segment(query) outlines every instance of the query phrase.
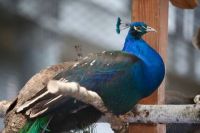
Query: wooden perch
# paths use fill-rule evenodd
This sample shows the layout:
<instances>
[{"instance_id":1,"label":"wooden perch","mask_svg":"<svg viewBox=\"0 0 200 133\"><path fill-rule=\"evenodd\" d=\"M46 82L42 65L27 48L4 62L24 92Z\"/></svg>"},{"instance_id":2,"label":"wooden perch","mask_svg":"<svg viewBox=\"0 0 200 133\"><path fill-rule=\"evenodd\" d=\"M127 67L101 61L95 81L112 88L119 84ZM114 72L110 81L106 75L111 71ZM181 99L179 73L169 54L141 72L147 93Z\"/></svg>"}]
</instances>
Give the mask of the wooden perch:
<instances>
[{"instance_id":1,"label":"wooden perch","mask_svg":"<svg viewBox=\"0 0 200 133\"><path fill-rule=\"evenodd\" d=\"M110 112L108 110L104 105L102 100L100 96L96 93L92 91L90 91L85 88L74 82L65 82L53 80L51 80L48 84L48 88L49 92L53 93L57 92L61 92L64 94L74 98L83 102L91 105L98 109L100 111L104 113L105 113L105 117L107 117L106 121L117 124L113 121L115 120L119 120L123 123L175 123L200 123L200 108L199 95L195 97L194 101L198 104L184 105L136 105L134 109L126 114L118 117L115 116ZM0 104L0 117L4 117L7 108L9 107L10 103L10 102L5 101L1 101ZM117 123L119 124L119 121Z\"/></svg>"},{"instance_id":2,"label":"wooden perch","mask_svg":"<svg viewBox=\"0 0 200 133\"><path fill-rule=\"evenodd\" d=\"M88 90L84 87L80 86L78 83L74 82L64 82L56 80L50 80L47 86L48 91L53 94L60 92L64 95L67 96L72 97L87 104L89 104L93 106L103 113L108 112L107 108L105 107L103 102L100 96L95 92Z\"/></svg>"},{"instance_id":3,"label":"wooden perch","mask_svg":"<svg viewBox=\"0 0 200 133\"><path fill-rule=\"evenodd\" d=\"M127 122L132 123L161 123L165 124L172 123L200 123L200 105L198 104L193 104L189 105L136 105L135 109L125 115L127 119L126 120Z\"/></svg>"}]
</instances>

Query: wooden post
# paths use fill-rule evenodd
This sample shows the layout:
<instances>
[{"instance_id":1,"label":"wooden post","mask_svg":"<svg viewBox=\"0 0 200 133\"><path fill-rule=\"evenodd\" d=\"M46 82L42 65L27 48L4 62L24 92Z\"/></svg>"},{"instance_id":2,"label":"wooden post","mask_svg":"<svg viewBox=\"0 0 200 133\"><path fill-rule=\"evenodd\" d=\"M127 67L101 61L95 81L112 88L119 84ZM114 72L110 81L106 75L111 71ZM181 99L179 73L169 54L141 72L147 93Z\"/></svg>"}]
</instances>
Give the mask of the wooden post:
<instances>
[{"instance_id":1,"label":"wooden post","mask_svg":"<svg viewBox=\"0 0 200 133\"><path fill-rule=\"evenodd\" d=\"M169 0L133 0L132 3L132 21L142 21L146 23L150 26L154 28L159 32L155 33L148 33L144 38L151 46L159 52L164 60L165 62L166 58L166 50L168 39L168 8ZM163 124L131 124L129 128L129 133L165 133L166 131L166 126ZM157 91L153 94L147 98L141 101L140 103L147 104L159 104L164 103L165 92L164 89L164 84L163 82L158 91Z\"/></svg>"}]
</instances>

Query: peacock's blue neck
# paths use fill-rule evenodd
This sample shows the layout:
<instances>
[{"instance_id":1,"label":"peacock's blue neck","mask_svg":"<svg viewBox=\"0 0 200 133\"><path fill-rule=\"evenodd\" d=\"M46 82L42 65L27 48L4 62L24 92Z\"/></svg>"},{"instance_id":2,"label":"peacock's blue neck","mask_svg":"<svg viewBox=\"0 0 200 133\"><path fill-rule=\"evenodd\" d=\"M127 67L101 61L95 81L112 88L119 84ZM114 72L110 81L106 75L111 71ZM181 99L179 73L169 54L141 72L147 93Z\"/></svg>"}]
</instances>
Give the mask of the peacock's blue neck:
<instances>
[{"instance_id":1,"label":"peacock's blue neck","mask_svg":"<svg viewBox=\"0 0 200 133\"><path fill-rule=\"evenodd\" d=\"M151 93L159 86L163 79L164 78L165 70L164 64L162 59L158 53L145 42L142 38L135 37L131 34L129 32L126 38L124 46L123 51L127 52L136 56L143 62L144 66L145 80L144 78L145 83L140 83L143 84L147 84L148 86L148 91L146 90L146 95L148 95ZM143 88L147 89L145 87Z\"/></svg>"},{"instance_id":2,"label":"peacock's blue neck","mask_svg":"<svg viewBox=\"0 0 200 133\"><path fill-rule=\"evenodd\" d=\"M134 55L141 59L146 65L152 65L156 64L163 63L162 59L158 53L151 47L141 38L136 37L136 38L130 34L128 34L126 38L125 43L123 49L123 51L125 51Z\"/></svg>"}]
</instances>

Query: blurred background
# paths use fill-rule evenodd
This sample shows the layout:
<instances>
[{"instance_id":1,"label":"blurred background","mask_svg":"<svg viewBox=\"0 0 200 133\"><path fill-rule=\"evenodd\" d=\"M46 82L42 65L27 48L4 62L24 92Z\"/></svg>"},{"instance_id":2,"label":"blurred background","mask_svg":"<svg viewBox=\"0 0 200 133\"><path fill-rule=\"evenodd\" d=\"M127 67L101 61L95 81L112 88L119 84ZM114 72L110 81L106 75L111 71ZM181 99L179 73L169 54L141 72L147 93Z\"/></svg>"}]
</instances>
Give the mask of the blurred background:
<instances>
[{"instance_id":1,"label":"blurred background","mask_svg":"<svg viewBox=\"0 0 200 133\"><path fill-rule=\"evenodd\" d=\"M124 20L130 22L131 0L107 0L106 2L101 0L59 0L61 1L53 0L0 0L0 99L13 99L17 94L20 89L27 81L31 77L40 70L47 67L47 66L61 62L78 59L77 52L74 46L80 46L83 56L87 54L87 53L113 49L118 50L122 49L123 44L127 31L124 31L119 35L115 33L115 27L116 19L119 15ZM192 99L195 95L200 93L200 51L195 49L192 44L192 37L198 29L200 25L200 7L193 10L183 10L175 7L170 4L169 13L169 37L167 66L166 83L166 103L175 104L180 104L193 103ZM167 133L195 133L199 132L200 126L191 124L169 124L167 127ZM97 132L103 133L110 132L107 125L101 125L97 125ZM3 128L3 120L0 118L0 129Z\"/></svg>"}]
</instances>

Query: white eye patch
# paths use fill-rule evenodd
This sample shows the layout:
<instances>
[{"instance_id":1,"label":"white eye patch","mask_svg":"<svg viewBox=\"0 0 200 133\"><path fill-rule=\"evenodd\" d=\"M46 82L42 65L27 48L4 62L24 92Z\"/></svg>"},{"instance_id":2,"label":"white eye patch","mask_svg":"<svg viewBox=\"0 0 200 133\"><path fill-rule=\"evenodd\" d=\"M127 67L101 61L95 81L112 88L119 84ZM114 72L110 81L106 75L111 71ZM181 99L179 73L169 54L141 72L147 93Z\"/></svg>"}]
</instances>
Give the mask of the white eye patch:
<instances>
[{"instance_id":1,"label":"white eye patch","mask_svg":"<svg viewBox=\"0 0 200 133\"><path fill-rule=\"evenodd\" d=\"M142 32L139 27L134 26L134 30L139 31L137 32Z\"/></svg>"},{"instance_id":2,"label":"white eye patch","mask_svg":"<svg viewBox=\"0 0 200 133\"><path fill-rule=\"evenodd\" d=\"M144 26L141 26L145 29L148 29Z\"/></svg>"}]
</instances>

